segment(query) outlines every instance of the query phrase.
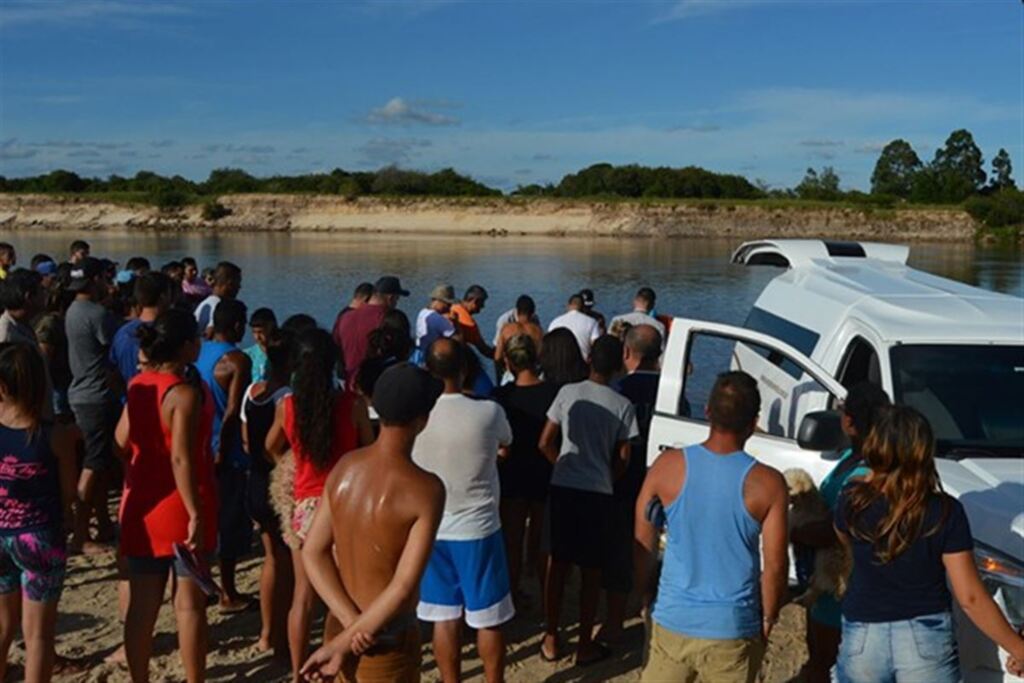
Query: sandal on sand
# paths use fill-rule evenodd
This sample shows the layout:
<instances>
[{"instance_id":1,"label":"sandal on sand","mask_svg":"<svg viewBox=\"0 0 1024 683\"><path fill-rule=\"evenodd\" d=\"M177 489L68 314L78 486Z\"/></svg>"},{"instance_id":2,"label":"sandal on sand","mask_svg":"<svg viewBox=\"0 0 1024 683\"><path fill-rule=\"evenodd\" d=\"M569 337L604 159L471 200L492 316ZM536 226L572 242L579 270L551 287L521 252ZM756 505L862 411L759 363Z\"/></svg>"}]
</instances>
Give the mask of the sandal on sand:
<instances>
[{"instance_id":1,"label":"sandal on sand","mask_svg":"<svg viewBox=\"0 0 1024 683\"><path fill-rule=\"evenodd\" d=\"M606 660L612 658L613 652L611 648L604 644L599 642L595 642L593 643L599 652L597 656L585 661L580 661L578 657L575 663L577 667L585 668Z\"/></svg>"}]
</instances>

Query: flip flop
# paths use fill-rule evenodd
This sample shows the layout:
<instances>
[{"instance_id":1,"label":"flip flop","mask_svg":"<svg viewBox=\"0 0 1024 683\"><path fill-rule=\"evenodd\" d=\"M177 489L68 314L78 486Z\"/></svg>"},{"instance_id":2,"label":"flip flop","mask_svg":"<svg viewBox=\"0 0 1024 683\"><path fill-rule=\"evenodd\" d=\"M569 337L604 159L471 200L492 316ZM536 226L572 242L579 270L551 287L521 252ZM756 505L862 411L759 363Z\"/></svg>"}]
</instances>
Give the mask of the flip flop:
<instances>
[{"instance_id":1,"label":"flip flop","mask_svg":"<svg viewBox=\"0 0 1024 683\"><path fill-rule=\"evenodd\" d=\"M609 659L612 657L613 653L612 649L603 643L594 642L595 647L599 650L599 655L586 661L579 661L579 659L575 662L575 666L582 668L586 668L598 663Z\"/></svg>"}]
</instances>

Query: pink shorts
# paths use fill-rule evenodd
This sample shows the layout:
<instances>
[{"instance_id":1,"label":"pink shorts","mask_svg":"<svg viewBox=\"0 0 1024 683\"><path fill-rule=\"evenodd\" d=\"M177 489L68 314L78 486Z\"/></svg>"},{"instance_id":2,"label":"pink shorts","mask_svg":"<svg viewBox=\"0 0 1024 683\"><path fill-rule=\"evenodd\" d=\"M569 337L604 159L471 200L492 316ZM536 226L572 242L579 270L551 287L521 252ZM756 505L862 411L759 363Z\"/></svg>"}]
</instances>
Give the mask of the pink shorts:
<instances>
[{"instance_id":1,"label":"pink shorts","mask_svg":"<svg viewBox=\"0 0 1024 683\"><path fill-rule=\"evenodd\" d=\"M303 543L307 537L313 521L316 510L320 501L320 497L309 497L296 500L291 520L291 528Z\"/></svg>"}]
</instances>

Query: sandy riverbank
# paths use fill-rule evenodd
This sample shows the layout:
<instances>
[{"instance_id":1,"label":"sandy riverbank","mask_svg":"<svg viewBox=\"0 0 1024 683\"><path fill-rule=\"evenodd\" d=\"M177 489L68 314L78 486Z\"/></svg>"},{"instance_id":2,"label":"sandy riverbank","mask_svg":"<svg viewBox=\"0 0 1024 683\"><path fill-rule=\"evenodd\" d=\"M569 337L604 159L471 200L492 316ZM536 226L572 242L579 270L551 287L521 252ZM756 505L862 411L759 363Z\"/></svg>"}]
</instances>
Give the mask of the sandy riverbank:
<instances>
[{"instance_id":1,"label":"sandy riverbank","mask_svg":"<svg viewBox=\"0 0 1024 683\"><path fill-rule=\"evenodd\" d=\"M69 683L118 683L129 680L125 666L102 661L121 641L122 627L117 618L116 571L113 553L104 556L72 558L59 616L57 650L60 655L81 660L88 667L84 674L57 676L54 680ZM613 681L621 683L638 681L643 630L640 620L630 621L623 645L611 659L586 669L574 668L568 658L554 664L544 662L538 654L542 628L538 597L535 590L528 595L530 603L507 628L507 680L511 683L567 683L571 681ZM211 608L208 680L214 683L245 680L272 683L289 681L288 665L275 660L270 654L256 652L254 646L259 630L258 609L226 617ZM797 675L807 655L803 640L804 609L791 605L783 610L781 622L773 634L760 680L765 683L781 683L800 680ZM170 683L184 680L177 647L173 612L169 603L164 605L158 621L151 671L153 683ZM482 681L482 665L468 636L464 648L463 672L467 681ZM239 585L243 593L256 594L259 562L253 558L239 567ZM576 584L567 591L567 607L564 613L568 638L575 638ZM431 656L429 645L424 645L422 681L433 683L440 680ZM21 680L23 652L17 644L12 651L14 670L9 672L8 681Z\"/></svg>"},{"instance_id":2,"label":"sandy riverbank","mask_svg":"<svg viewBox=\"0 0 1024 683\"><path fill-rule=\"evenodd\" d=\"M204 221L197 205L169 212L146 206L47 196L0 194L0 230L104 230L332 232L443 234L511 236L600 236L698 238L821 237L848 239L963 242L972 239L978 226L964 211L931 209L865 210L845 208L776 207L755 204L590 202L542 199L347 199L336 196L274 195L228 195L219 199L232 213L217 221Z\"/></svg>"}]
</instances>

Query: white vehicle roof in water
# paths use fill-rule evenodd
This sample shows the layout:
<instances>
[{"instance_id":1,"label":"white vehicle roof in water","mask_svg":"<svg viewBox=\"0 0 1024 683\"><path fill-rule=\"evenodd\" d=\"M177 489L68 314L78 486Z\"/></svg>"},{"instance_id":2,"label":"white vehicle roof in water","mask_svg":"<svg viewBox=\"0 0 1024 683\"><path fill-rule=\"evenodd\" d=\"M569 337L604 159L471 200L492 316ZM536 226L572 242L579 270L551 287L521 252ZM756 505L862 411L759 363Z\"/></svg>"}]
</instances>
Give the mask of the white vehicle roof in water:
<instances>
[{"instance_id":1,"label":"white vehicle roof in water","mask_svg":"<svg viewBox=\"0 0 1024 683\"><path fill-rule=\"evenodd\" d=\"M1024 299L989 291L913 269L905 265L910 250L906 246L868 243L809 240L769 240L745 243L733 254L732 262L750 265L772 265L789 269L769 283L755 305L759 308L828 336L846 319L855 318L876 331L881 338L889 342L1001 343L1024 344Z\"/></svg>"}]
</instances>

